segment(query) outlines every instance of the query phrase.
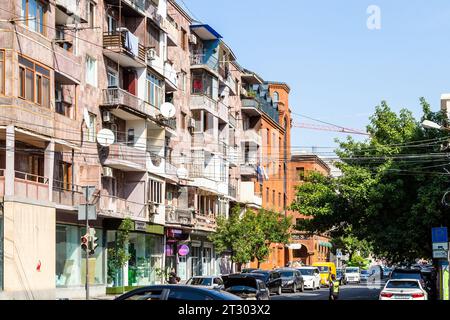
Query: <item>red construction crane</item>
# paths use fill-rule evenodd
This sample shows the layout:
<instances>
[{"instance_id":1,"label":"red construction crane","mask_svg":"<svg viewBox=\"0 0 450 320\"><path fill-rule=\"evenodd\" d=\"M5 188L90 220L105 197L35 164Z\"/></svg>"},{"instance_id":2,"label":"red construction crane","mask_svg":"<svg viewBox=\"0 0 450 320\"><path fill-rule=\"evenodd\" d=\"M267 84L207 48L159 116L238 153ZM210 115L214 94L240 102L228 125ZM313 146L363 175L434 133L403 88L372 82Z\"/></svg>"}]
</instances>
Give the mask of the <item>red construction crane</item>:
<instances>
[{"instance_id":1,"label":"red construction crane","mask_svg":"<svg viewBox=\"0 0 450 320\"><path fill-rule=\"evenodd\" d=\"M362 135L371 136L368 133L353 129L336 126L331 126L319 125L307 123L299 123L295 122L291 125L294 127L308 129L325 131L329 131L345 133L349 134Z\"/></svg>"}]
</instances>

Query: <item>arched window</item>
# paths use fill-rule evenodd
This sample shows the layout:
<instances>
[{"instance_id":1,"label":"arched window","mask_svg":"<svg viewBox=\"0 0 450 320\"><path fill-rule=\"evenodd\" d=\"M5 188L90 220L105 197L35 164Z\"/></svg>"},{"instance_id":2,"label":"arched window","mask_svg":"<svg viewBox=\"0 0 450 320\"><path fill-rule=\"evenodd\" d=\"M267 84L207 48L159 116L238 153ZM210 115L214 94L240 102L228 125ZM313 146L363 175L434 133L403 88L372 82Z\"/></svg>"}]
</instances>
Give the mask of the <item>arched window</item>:
<instances>
[{"instance_id":1,"label":"arched window","mask_svg":"<svg viewBox=\"0 0 450 320\"><path fill-rule=\"evenodd\" d=\"M274 103L278 103L279 99L279 95L278 92L275 91L273 94L273 101Z\"/></svg>"}]
</instances>

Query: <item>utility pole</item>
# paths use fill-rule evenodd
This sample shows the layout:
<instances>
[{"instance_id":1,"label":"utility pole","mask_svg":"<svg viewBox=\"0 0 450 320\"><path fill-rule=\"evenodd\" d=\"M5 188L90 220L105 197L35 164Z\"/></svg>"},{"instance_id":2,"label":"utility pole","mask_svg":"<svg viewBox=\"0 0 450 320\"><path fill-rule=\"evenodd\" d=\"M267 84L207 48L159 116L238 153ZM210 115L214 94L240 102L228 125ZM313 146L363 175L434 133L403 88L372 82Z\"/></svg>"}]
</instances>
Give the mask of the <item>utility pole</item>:
<instances>
[{"instance_id":1,"label":"utility pole","mask_svg":"<svg viewBox=\"0 0 450 320\"><path fill-rule=\"evenodd\" d=\"M89 253L88 246L85 251L86 255L86 278L85 282L86 296L86 300L89 300ZM86 187L85 190L85 203L86 201L85 210L86 230L86 234L89 235L89 221L88 212L89 192L89 188Z\"/></svg>"}]
</instances>

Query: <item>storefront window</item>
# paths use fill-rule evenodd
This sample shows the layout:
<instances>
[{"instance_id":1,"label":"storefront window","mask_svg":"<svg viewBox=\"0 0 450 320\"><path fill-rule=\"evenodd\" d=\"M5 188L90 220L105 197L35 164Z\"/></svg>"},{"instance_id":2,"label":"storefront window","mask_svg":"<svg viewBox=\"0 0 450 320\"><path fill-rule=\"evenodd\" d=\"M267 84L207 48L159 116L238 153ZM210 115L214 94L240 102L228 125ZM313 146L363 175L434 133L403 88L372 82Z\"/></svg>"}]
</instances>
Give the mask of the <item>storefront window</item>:
<instances>
[{"instance_id":1,"label":"storefront window","mask_svg":"<svg viewBox=\"0 0 450 320\"><path fill-rule=\"evenodd\" d=\"M162 270L163 262L163 238L156 235L141 233L129 233L128 253L130 257L127 264L121 270L116 270L114 264L108 263L108 286L138 286L162 283L157 271ZM108 246L109 250L115 248L116 231L108 231Z\"/></svg>"},{"instance_id":2,"label":"storefront window","mask_svg":"<svg viewBox=\"0 0 450 320\"><path fill-rule=\"evenodd\" d=\"M3 290L3 236L3 214L0 210L0 291Z\"/></svg>"},{"instance_id":3,"label":"storefront window","mask_svg":"<svg viewBox=\"0 0 450 320\"><path fill-rule=\"evenodd\" d=\"M85 252L81 249L80 242L81 236L85 233L85 229L77 226L57 225L56 228L56 287L62 287L81 286L85 284L86 280L86 261ZM89 280L90 284L96 284L100 285L105 283L104 270L104 261L103 234L101 229L96 229L97 245L94 255L89 256L89 271L90 275Z\"/></svg>"}]
</instances>

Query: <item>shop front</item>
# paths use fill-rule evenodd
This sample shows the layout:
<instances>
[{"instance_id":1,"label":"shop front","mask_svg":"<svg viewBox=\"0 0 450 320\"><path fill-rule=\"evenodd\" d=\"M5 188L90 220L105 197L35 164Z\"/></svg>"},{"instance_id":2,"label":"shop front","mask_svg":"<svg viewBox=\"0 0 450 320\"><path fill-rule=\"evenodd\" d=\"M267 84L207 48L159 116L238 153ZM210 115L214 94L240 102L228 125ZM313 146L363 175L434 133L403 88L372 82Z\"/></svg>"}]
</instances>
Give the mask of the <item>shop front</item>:
<instances>
[{"instance_id":1,"label":"shop front","mask_svg":"<svg viewBox=\"0 0 450 320\"><path fill-rule=\"evenodd\" d=\"M163 271L164 265L163 256L164 252L163 248L164 238L163 226L149 224L141 222L134 222L134 227L126 237L116 228L113 230L108 229L106 233L107 253L108 260L107 267L107 293L116 293L124 290L128 291L136 287L163 283Z\"/></svg>"},{"instance_id":2,"label":"shop front","mask_svg":"<svg viewBox=\"0 0 450 320\"><path fill-rule=\"evenodd\" d=\"M166 275L174 269L182 281L188 280L192 273L191 272L188 266L188 262L192 253L192 248L190 242L190 231L181 229L167 228L166 233L165 255Z\"/></svg>"}]
</instances>

